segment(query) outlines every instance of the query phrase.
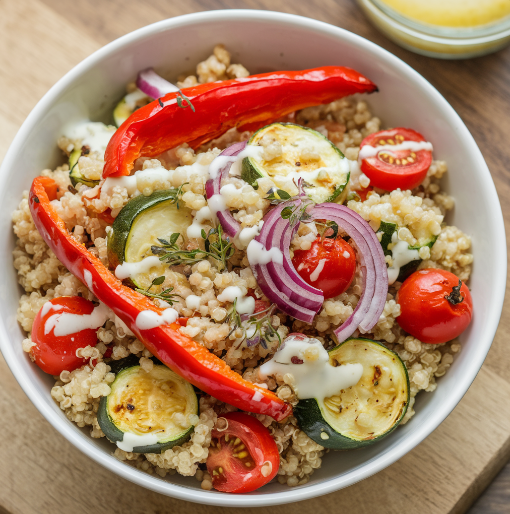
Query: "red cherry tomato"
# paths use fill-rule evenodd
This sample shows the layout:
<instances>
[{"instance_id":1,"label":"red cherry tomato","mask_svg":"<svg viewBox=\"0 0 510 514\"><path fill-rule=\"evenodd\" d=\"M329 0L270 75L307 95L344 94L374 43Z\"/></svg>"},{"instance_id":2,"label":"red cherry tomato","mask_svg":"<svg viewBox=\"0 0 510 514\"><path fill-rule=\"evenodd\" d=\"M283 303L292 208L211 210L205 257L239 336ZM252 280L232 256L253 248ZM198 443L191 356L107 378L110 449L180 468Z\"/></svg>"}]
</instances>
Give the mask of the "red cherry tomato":
<instances>
[{"instance_id":1,"label":"red cherry tomato","mask_svg":"<svg viewBox=\"0 0 510 514\"><path fill-rule=\"evenodd\" d=\"M213 429L212 440L207 461L207 468L212 479L213 487L219 491L233 493L244 493L254 491L271 481L277 473L280 462L280 458L277 446L269 431L255 418L247 414L239 412L233 412L223 416L228 422L228 427L224 430Z\"/></svg>"},{"instance_id":2,"label":"red cherry tomato","mask_svg":"<svg viewBox=\"0 0 510 514\"><path fill-rule=\"evenodd\" d=\"M359 196L361 201L363 202L366 201L367 198L370 192L371 193L372 192L374 188L373 187L369 185L367 188L363 188L358 190L353 191Z\"/></svg>"},{"instance_id":3,"label":"red cherry tomato","mask_svg":"<svg viewBox=\"0 0 510 514\"><path fill-rule=\"evenodd\" d=\"M72 371L85 363L86 359L76 357L76 351L87 346L95 346L97 342L96 329L86 329L79 332L64 336L56 337L53 329L45 333L46 321L52 316L59 313L84 314L91 314L94 308L93 303L81 297L76 296L72 297L59 297L49 301L43 306L36 316L33 325L31 337L34 344L31 351L36 363L45 372L52 375L59 375L63 370ZM53 307L48 307L49 302Z\"/></svg>"},{"instance_id":4,"label":"red cherry tomato","mask_svg":"<svg viewBox=\"0 0 510 514\"><path fill-rule=\"evenodd\" d=\"M415 152L411 150L385 150L380 151L377 155L363 159L360 163L361 171L370 178L371 185L388 191L392 191L398 188L405 190L415 188L423 181L432 162L432 155L431 151L424 149ZM367 145L372 146L392 146L401 144L405 141L425 142L424 136L413 130L401 128L381 131L370 135L362 141L360 149Z\"/></svg>"},{"instance_id":5,"label":"red cherry tomato","mask_svg":"<svg viewBox=\"0 0 510 514\"><path fill-rule=\"evenodd\" d=\"M353 280L356 269L356 256L352 247L341 238L329 239L318 236L309 250L295 250L292 261L294 266L300 276L310 285L323 291L325 299L332 298L344 292Z\"/></svg>"},{"instance_id":6,"label":"red cherry tomato","mask_svg":"<svg viewBox=\"0 0 510 514\"><path fill-rule=\"evenodd\" d=\"M423 342L433 344L445 343L460 335L467 327L471 321L473 307L471 295L466 285L454 274L444 270L436 269L426 269L415 272L404 281L397 295L397 300L401 308L401 313L397 320L402 329Z\"/></svg>"}]
</instances>

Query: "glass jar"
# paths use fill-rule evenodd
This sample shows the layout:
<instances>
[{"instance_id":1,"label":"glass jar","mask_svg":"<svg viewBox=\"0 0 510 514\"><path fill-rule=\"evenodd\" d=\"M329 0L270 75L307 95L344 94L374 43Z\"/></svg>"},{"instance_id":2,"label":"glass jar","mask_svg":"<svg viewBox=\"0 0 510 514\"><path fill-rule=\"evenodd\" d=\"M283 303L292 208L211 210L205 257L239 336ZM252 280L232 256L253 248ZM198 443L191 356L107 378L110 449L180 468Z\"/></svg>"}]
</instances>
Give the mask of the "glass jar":
<instances>
[{"instance_id":1,"label":"glass jar","mask_svg":"<svg viewBox=\"0 0 510 514\"><path fill-rule=\"evenodd\" d=\"M446 59L462 59L483 55L500 49L510 42L510 0L356 0L370 21L390 39L405 48L423 55Z\"/></svg>"}]
</instances>

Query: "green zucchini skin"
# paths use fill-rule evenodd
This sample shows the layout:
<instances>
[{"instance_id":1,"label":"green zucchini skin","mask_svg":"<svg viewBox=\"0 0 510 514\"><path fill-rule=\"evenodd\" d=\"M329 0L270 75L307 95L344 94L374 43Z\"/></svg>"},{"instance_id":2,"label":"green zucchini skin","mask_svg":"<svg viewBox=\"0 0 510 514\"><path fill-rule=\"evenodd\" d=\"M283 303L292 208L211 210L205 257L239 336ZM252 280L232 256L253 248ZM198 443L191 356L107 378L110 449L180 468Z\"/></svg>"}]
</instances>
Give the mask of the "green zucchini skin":
<instances>
[{"instance_id":1,"label":"green zucchini skin","mask_svg":"<svg viewBox=\"0 0 510 514\"><path fill-rule=\"evenodd\" d=\"M242 179L249 183L252 187L257 188L257 180L266 176L259 170L252 157L245 157L242 162L241 169L241 175ZM327 142L338 155L341 159L345 158L344 154L330 141L322 134L311 128L292 123L277 122L262 128L254 133L248 142L248 144L256 140L259 135L273 125L280 125L286 127L297 127L300 129L308 131L318 138ZM345 182L339 185L325 202L339 202L344 200L342 194L345 190L350 178L350 172L348 172Z\"/></svg>"},{"instance_id":2,"label":"green zucchini skin","mask_svg":"<svg viewBox=\"0 0 510 514\"><path fill-rule=\"evenodd\" d=\"M80 183L82 183L87 186L92 188L99 184L99 180L90 180L83 177L79 169L78 159L82 156L82 150L79 148L74 149L69 156L69 170L70 168L69 177L74 188Z\"/></svg>"},{"instance_id":3,"label":"green zucchini skin","mask_svg":"<svg viewBox=\"0 0 510 514\"><path fill-rule=\"evenodd\" d=\"M112 230L108 236L107 249L108 260L110 268L113 269L124 261L125 249L129 234L136 217L144 211L162 202L173 199L173 190L163 190L154 192L148 197L141 195L130 200L122 209L116 218L112 226Z\"/></svg>"},{"instance_id":4,"label":"green zucchini skin","mask_svg":"<svg viewBox=\"0 0 510 514\"><path fill-rule=\"evenodd\" d=\"M298 422L299 427L315 442L323 447L335 450L350 450L360 448L371 445L379 441L394 431L400 423L405 415L409 404L410 396L410 386L408 374L405 365L395 352L388 349L382 344L375 341L364 338L350 338L329 351L328 353L336 352L341 346L350 341L361 341L380 346L387 352L391 353L400 365L404 373L407 390L407 399L399 417L387 431L376 437L361 440L348 437L340 433L331 426L326 420L323 415L318 401L314 398L300 400L294 408L294 414ZM329 436L323 439L322 434Z\"/></svg>"},{"instance_id":5,"label":"green zucchini skin","mask_svg":"<svg viewBox=\"0 0 510 514\"><path fill-rule=\"evenodd\" d=\"M391 242L393 233L398 229L397 225L394 223L390 223L381 221L379 232L382 232L381 245L385 255L393 256L391 250L388 250L388 246ZM401 267L396 281L402 282L418 269L418 268L423 259L418 259L408 263ZM433 236L430 241L422 245L409 246L409 249L414 250L418 250L422 247L427 246L431 249L436 241L438 236Z\"/></svg>"},{"instance_id":6,"label":"green zucchini skin","mask_svg":"<svg viewBox=\"0 0 510 514\"><path fill-rule=\"evenodd\" d=\"M97 414L98 423L107 438L114 443L123 441L124 436L124 432L117 427L108 412L108 395L101 398ZM194 430L194 426L190 426L188 430L175 439L168 441L133 448L133 453L161 453L173 447L185 443L190 437ZM126 358L110 363L111 369L116 375L116 379L119 374L132 368L139 367L139 358L134 355L131 355ZM197 404L197 415L198 413L198 394L194 387L192 387L193 394L195 395ZM164 366L157 358L152 358L156 366Z\"/></svg>"}]
</instances>

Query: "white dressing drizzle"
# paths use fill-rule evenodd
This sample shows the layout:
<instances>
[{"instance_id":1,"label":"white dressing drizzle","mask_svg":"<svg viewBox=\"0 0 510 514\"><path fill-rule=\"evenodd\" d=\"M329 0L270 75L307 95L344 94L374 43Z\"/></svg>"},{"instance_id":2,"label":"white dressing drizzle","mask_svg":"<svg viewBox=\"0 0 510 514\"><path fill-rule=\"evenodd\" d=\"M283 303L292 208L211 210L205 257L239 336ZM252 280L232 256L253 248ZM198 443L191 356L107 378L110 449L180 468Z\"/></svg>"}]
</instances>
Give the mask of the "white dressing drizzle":
<instances>
[{"instance_id":1,"label":"white dressing drizzle","mask_svg":"<svg viewBox=\"0 0 510 514\"><path fill-rule=\"evenodd\" d=\"M194 238L201 238L201 234L202 230L205 230L205 225L204 227L203 222L207 220L213 221L215 217L211 211L209 206L205 206L198 210L194 217L192 224L187 228L187 236L189 239Z\"/></svg>"},{"instance_id":2,"label":"white dressing drizzle","mask_svg":"<svg viewBox=\"0 0 510 514\"><path fill-rule=\"evenodd\" d=\"M391 286L397 279L400 271L400 268L412 261L420 259L418 250L414 249L410 249L408 243L399 239L395 231L392 236L392 244L394 245L392 249L392 266L388 268L388 282Z\"/></svg>"},{"instance_id":3,"label":"white dressing drizzle","mask_svg":"<svg viewBox=\"0 0 510 514\"><path fill-rule=\"evenodd\" d=\"M299 399L315 398L321 400L334 395L341 391L357 384L363 373L363 366L359 364L348 364L335 367L330 365L328 352L324 348L319 340L298 334L287 338L271 360L262 365L259 369L259 377L264 380L269 376L277 374L291 374L294 379L294 389Z\"/></svg>"},{"instance_id":4,"label":"white dressing drizzle","mask_svg":"<svg viewBox=\"0 0 510 514\"><path fill-rule=\"evenodd\" d=\"M88 289L92 291L93 285L92 279L92 275L90 271L85 269L83 273L86 286L88 287Z\"/></svg>"},{"instance_id":5,"label":"white dressing drizzle","mask_svg":"<svg viewBox=\"0 0 510 514\"><path fill-rule=\"evenodd\" d=\"M91 152L98 152L103 157L107 146L116 129L111 126L107 126L100 122L92 122L88 120L82 120L81 122L75 123L64 128L64 134L68 139L81 141L82 146L88 146Z\"/></svg>"},{"instance_id":6,"label":"white dressing drizzle","mask_svg":"<svg viewBox=\"0 0 510 514\"><path fill-rule=\"evenodd\" d=\"M264 265L270 262L274 262L279 264L283 264L283 254L280 249L276 247L273 247L267 251L263 244L259 242L254 239L249 244L247 250L247 257L249 262L251 266L260 265Z\"/></svg>"},{"instance_id":7,"label":"white dressing drizzle","mask_svg":"<svg viewBox=\"0 0 510 514\"><path fill-rule=\"evenodd\" d=\"M184 171L186 174L186 181L189 181L191 175L200 175L207 178L209 171L209 165L202 162L203 158L199 156L196 162L190 165L181 166L173 170L168 170L161 166L153 168L148 168L136 171L134 175L122 177L108 177L100 188L108 194L112 193L114 187L126 188L129 195L133 195L137 189L142 191L147 184L158 183L173 182L173 174L178 171L181 176Z\"/></svg>"},{"instance_id":8,"label":"white dressing drizzle","mask_svg":"<svg viewBox=\"0 0 510 514\"><path fill-rule=\"evenodd\" d=\"M327 259L320 259L318 264L315 270L310 274L310 278L311 282L314 282L319 278L320 274L324 268L325 262L326 264Z\"/></svg>"},{"instance_id":9,"label":"white dressing drizzle","mask_svg":"<svg viewBox=\"0 0 510 514\"><path fill-rule=\"evenodd\" d=\"M116 277L121 280L134 277L135 276L142 273L147 273L153 267L161 265L161 262L157 256L150 256L140 260L142 261L132 263L124 262L116 267L115 272Z\"/></svg>"},{"instance_id":10,"label":"white dressing drizzle","mask_svg":"<svg viewBox=\"0 0 510 514\"><path fill-rule=\"evenodd\" d=\"M136 434L128 432L124 432L123 439L122 441L117 441L116 444L118 448L124 451L128 452L132 452L135 447L144 446L155 444L158 442L158 435L154 432L141 435Z\"/></svg>"},{"instance_id":11,"label":"white dressing drizzle","mask_svg":"<svg viewBox=\"0 0 510 514\"><path fill-rule=\"evenodd\" d=\"M76 314L65 312L56 313L48 318L45 323L44 329L44 333L47 334L53 330L53 334L58 337L74 334L86 329L96 329L103 325L107 320L109 316L109 308L105 305L101 303L99 306L94 308L91 314Z\"/></svg>"},{"instance_id":12,"label":"white dressing drizzle","mask_svg":"<svg viewBox=\"0 0 510 514\"><path fill-rule=\"evenodd\" d=\"M229 163L233 163L228 173L233 176L237 176L241 175L241 170L242 160L246 157L260 158L264 151L264 147L260 146L247 145L244 150L235 156L227 156L221 155L215 158L209 167L209 175L211 179L216 179L221 169L222 169Z\"/></svg>"},{"instance_id":13,"label":"white dressing drizzle","mask_svg":"<svg viewBox=\"0 0 510 514\"><path fill-rule=\"evenodd\" d=\"M221 188L220 193L214 195L208 199L208 205L212 214L216 217L217 212L227 210L227 203L231 202L232 198L240 194L240 190L236 188L235 184L227 184Z\"/></svg>"},{"instance_id":14,"label":"white dressing drizzle","mask_svg":"<svg viewBox=\"0 0 510 514\"><path fill-rule=\"evenodd\" d=\"M51 310L59 310L61 307L61 305L56 305L51 302L52 301L47 301L43 306L41 310L41 317L43 317Z\"/></svg>"},{"instance_id":15,"label":"white dressing drizzle","mask_svg":"<svg viewBox=\"0 0 510 514\"><path fill-rule=\"evenodd\" d=\"M193 310L195 311L199 309L200 305L200 297L195 295L190 294L185 300L186 306L188 309Z\"/></svg>"},{"instance_id":16,"label":"white dressing drizzle","mask_svg":"<svg viewBox=\"0 0 510 514\"><path fill-rule=\"evenodd\" d=\"M234 241L239 249L246 249L249 244L253 239L259 235L263 225L263 219L257 225L250 227L246 227L241 230L237 235Z\"/></svg>"},{"instance_id":17,"label":"white dressing drizzle","mask_svg":"<svg viewBox=\"0 0 510 514\"><path fill-rule=\"evenodd\" d=\"M242 291L239 287L235 286L230 286L225 288L222 293L217 296L217 299L222 302L229 302L233 303L237 299L236 305L236 309L239 314L253 314L255 306L255 301L253 297L247 297L243 295Z\"/></svg>"},{"instance_id":18,"label":"white dressing drizzle","mask_svg":"<svg viewBox=\"0 0 510 514\"><path fill-rule=\"evenodd\" d=\"M175 309L171 308L166 308L160 315L156 312L151 310L147 310L143 311L138 314L135 322L136 326L139 330L148 330L160 326L164 324L170 324L175 322L178 317L178 313Z\"/></svg>"},{"instance_id":19,"label":"white dressing drizzle","mask_svg":"<svg viewBox=\"0 0 510 514\"><path fill-rule=\"evenodd\" d=\"M105 192L106 194L111 195L113 191L114 187L125 188L130 196L134 194L137 189L137 179L135 175L130 176L116 177L108 177L101 186L101 190Z\"/></svg>"},{"instance_id":20,"label":"white dressing drizzle","mask_svg":"<svg viewBox=\"0 0 510 514\"><path fill-rule=\"evenodd\" d=\"M375 156L382 152L390 153L400 151L408 150L414 152L425 150L433 151L432 143L423 141L422 142L414 141L404 141L403 143L392 145L384 145L376 146L366 145L361 148L359 154L359 161Z\"/></svg>"}]
</instances>

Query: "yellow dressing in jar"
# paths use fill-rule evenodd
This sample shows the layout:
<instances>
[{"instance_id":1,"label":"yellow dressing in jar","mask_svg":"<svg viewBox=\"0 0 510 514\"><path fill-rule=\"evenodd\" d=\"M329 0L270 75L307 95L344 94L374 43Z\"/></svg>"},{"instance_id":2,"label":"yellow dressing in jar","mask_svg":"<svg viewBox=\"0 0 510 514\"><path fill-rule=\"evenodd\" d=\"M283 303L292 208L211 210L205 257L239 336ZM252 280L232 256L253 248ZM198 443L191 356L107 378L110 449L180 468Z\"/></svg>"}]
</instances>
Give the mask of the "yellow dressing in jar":
<instances>
[{"instance_id":1,"label":"yellow dressing in jar","mask_svg":"<svg viewBox=\"0 0 510 514\"><path fill-rule=\"evenodd\" d=\"M404 47L427 56L455 59L473 57L496 51L510 42L510 0L357 0L359 4L371 22L389 38Z\"/></svg>"},{"instance_id":2,"label":"yellow dressing in jar","mask_svg":"<svg viewBox=\"0 0 510 514\"><path fill-rule=\"evenodd\" d=\"M446 27L469 28L485 25L496 22L510 15L510 0L379 0L380 3L386 5L402 15L417 22Z\"/></svg>"}]
</instances>

